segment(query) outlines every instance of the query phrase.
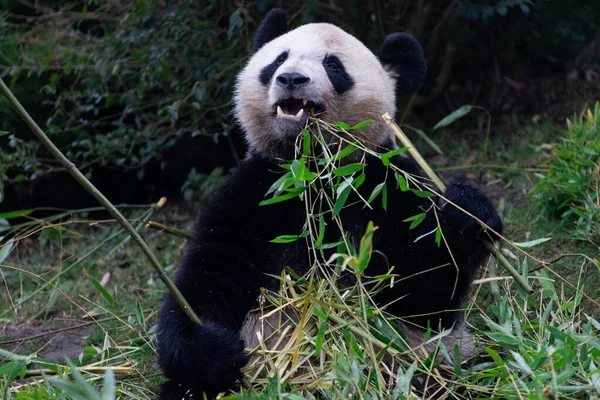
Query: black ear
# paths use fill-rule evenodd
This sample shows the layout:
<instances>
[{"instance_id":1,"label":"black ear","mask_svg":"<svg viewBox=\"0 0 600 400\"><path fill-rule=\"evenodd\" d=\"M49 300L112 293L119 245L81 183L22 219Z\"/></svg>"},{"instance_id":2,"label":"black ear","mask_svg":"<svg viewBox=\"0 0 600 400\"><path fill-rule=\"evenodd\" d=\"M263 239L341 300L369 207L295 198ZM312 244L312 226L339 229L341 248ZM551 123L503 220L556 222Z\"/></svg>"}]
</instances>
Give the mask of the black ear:
<instances>
[{"instance_id":1,"label":"black ear","mask_svg":"<svg viewBox=\"0 0 600 400\"><path fill-rule=\"evenodd\" d=\"M276 8L269 11L261 23L257 31L254 41L253 51L254 53L267 43L288 31L288 27L286 19L286 12L282 9Z\"/></svg>"},{"instance_id":2,"label":"black ear","mask_svg":"<svg viewBox=\"0 0 600 400\"><path fill-rule=\"evenodd\" d=\"M386 37L378 53L378 57L383 66L397 73L397 89L404 91L413 91L421 87L424 81L427 67L422 48L415 38L406 33L393 33Z\"/></svg>"}]
</instances>

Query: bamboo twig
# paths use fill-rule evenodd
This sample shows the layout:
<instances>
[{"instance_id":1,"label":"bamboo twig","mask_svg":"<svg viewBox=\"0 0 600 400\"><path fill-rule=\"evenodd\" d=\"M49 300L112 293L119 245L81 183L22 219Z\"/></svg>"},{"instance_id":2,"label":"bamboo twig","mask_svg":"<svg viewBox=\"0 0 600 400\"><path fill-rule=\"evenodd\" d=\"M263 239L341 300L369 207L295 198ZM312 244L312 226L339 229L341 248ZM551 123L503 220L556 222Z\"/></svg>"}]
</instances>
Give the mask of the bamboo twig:
<instances>
[{"instance_id":1,"label":"bamboo twig","mask_svg":"<svg viewBox=\"0 0 600 400\"><path fill-rule=\"evenodd\" d=\"M36 123L12 93L0 77L0 91L7 99L15 110L35 135L57 160L62 164L75 180L99 202L117 221L129 234L137 244L158 273L160 278L188 317L194 322L200 324L200 320L181 293L165 272L157 259L141 236L118 210L77 168L53 143Z\"/></svg>"},{"instance_id":2,"label":"bamboo twig","mask_svg":"<svg viewBox=\"0 0 600 400\"><path fill-rule=\"evenodd\" d=\"M188 240L192 239L192 235L185 231L174 227L165 225L161 223L154 221L148 221L145 226L148 228L154 229L165 232L184 239Z\"/></svg>"},{"instance_id":3,"label":"bamboo twig","mask_svg":"<svg viewBox=\"0 0 600 400\"><path fill-rule=\"evenodd\" d=\"M407 136L403 133L401 129L392 119L389 113L385 113L382 117L403 145L407 147L408 151L415 160L440 191L442 193L446 193L446 186L423 158ZM494 256L500 265L502 265L518 284L528 293L532 293L533 290L526 280L495 247L491 242L484 240L483 244L493 257Z\"/></svg>"}]
</instances>

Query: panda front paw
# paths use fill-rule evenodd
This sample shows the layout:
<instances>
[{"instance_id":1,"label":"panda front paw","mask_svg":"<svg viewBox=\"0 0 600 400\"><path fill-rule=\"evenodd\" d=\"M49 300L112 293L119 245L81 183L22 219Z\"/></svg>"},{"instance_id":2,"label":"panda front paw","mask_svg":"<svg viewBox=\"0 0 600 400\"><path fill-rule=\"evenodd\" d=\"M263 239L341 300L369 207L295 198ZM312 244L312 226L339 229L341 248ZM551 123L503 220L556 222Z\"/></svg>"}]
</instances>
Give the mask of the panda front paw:
<instances>
[{"instance_id":1,"label":"panda front paw","mask_svg":"<svg viewBox=\"0 0 600 400\"><path fill-rule=\"evenodd\" d=\"M442 223L445 228L449 228L452 232L464 237L488 237L488 233L480 223L465 212L449 203L452 203L476 217L498 234L502 234L502 222L495 208L489 199L477 189L471 186L460 183L454 183L448 186L445 197L450 201L448 202L440 198L440 206L442 210L441 217ZM488 232L494 237L494 233Z\"/></svg>"},{"instance_id":2,"label":"panda front paw","mask_svg":"<svg viewBox=\"0 0 600 400\"><path fill-rule=\"evenodd\" d=\"M174 398L174 393L168 393L177 390L195 394L198 398L202 398L202 392L206 393L209 398L232 387L236 381L242 378L241 368L247 364L248 357L244 350L244 343L238 332L216 325L196 325L190 335L173 335L169 337L159 337L159 363L165 374L172 381L163 387L160 399L167 399Z\"/></svg>"}]
</instances>

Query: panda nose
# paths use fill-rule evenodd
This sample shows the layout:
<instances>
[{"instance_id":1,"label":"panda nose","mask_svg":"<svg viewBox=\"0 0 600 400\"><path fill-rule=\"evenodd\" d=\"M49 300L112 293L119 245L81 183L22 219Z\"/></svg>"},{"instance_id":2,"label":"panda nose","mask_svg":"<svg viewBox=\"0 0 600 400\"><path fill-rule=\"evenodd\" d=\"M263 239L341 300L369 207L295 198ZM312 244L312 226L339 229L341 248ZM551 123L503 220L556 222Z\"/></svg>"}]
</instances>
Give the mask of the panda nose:
<instances>
[{"instance_id":1,"label":"panda nose","mask_svg":"<svg viewBox=\"0 0 600 400\"><path fill-rule=\"evenodd\" d=\"M284 73L277 76L276 80L277 84L286 89L293 90L301 87L307 85L311 80L307 77L298 73Z\"/></svg>"}]
</instances>

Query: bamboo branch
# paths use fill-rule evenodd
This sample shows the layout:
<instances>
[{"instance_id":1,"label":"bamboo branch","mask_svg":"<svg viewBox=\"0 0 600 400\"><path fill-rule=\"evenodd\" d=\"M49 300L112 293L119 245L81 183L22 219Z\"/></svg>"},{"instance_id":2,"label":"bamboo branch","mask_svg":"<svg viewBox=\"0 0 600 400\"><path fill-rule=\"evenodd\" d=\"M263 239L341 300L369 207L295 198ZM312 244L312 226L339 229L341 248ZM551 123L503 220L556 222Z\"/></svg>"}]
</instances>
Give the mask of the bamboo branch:
<instances>
[{"instance_id":1,"label":"bamboo branch","mask_svg":"<svg viewBox=\"0 0 600 400\"><path fill-rule=\"evenodd\" d=\"M66 169L76 181L98 201L117 221L129 234L138 245L144 254L158 273L160 278L188 317L194 322L200 324L200 320L178 289L165 272L157 259L141 236L118 210L76 167L54 144L41 129L27 112L5 84L0 77L0 91L7 99L15 110L39 140Z\"/></svg>"},{"instance_id":2,"label":"bamboo branch","mask_svg":"<svg viewBox=\"0 0 600 400\"><path fill-rule=\"evenodd\" d=\"M181 238L188 240L192 239L192 235L184 230L179 229L175 227L165 225L161 223L154 221L148 221L146 224L146 228L150 228L168 233Z\"/></svg>"},{"instance_id":3,"label":"bamboo branch","mask_svg":"<svg viewBox=\"0 0 600 400\"><path fill-rule=\"evenodd\" d=\"M446 186L423 158L406 135L402 131L400 127L393 121L390 115L386 112L382 117L403 145L407 147L409 152L425 173L433 182L442 194L446 192ZM533 290L526 280L495 247L491 242L485 240L482 242L491 255L495 257L499 264L503 266L519 285L528 293L532 293Z\"/></svg>"}]
</instances>

